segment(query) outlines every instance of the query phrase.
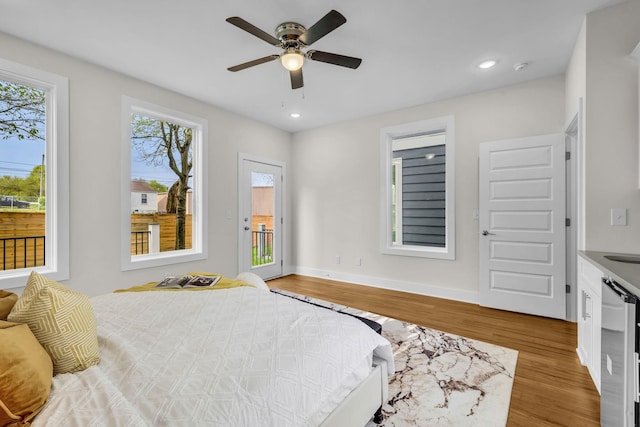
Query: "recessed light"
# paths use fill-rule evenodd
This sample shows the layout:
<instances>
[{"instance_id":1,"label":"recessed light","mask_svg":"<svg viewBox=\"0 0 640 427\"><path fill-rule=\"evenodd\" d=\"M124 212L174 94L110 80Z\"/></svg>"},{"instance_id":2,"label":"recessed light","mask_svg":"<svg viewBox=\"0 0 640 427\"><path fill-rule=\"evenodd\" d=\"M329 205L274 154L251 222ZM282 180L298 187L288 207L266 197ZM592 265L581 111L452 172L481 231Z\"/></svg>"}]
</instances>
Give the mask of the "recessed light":
<instances>
[{"instance_id":1,"label":"recessed light","mask_svg":"<svg viewBox=\"0 0 640 427\"><path fill-rule=\"evenodd\" d=\"M484 69L488 69L491 68L497 64L497 61L495 60L487 60L478 64L478 68Z\"/></svg>"},{"instance_id":2,"label":"recessed light","mask_svg":"<svg viewBox=\"0 0 640 427\"><path fill-rule=\"evenodd\" d=\"M290 117L294 118L298 118L302 115L299 113L294 112L290 114Z\"/></svg>"}]
</instances>

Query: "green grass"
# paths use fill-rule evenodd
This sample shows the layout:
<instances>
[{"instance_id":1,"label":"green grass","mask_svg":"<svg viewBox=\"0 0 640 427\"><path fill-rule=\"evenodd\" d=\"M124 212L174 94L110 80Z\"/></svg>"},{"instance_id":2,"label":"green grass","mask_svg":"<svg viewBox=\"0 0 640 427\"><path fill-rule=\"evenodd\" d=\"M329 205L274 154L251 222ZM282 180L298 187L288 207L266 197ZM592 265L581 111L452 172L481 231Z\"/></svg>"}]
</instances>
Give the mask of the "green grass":
<instances>
[{"instance_id":1,"label":"green grass","mask_svg":"<svg viewBox=\"0 0 640 427\"><path fill-rule=\"evenodd\" d=\"M265 252L263 257L258 257L258 247L252 247L252 266L264 265L273 262L272 255L272 246L265 246Z\"/></svg>"}]
</instances>

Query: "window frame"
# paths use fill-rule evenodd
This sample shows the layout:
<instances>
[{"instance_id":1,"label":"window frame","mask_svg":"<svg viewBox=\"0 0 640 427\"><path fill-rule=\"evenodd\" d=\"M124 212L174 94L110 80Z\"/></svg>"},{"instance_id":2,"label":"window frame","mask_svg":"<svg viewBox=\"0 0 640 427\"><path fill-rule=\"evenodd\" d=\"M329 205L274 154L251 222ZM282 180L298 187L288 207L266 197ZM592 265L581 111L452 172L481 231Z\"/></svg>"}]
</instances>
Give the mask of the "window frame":
<instances>
[{"instance_id":1,"label":"window frame","mask_svg":"<svg viewBox=\"0 0 640 427\"><path fill-rule=\"evenodd\" d=\"M45 158L46 184L45 242L46 246L44 266L31 267L4 271L0 271L0 289L23 287L29 274L35 271L57 281L69 279L69 86L67 78L56 74L0 58L0 78L9 81L43 90L46 94Z\"/></svg>"},{"instance_id":2,"label":"window frame","mask_svg":"<svg viewBox=\"0 0 640 427\"><path fill-rule=\"evenodd\" d=\"M382 254L452 260L455 259L455 136L454 126L455 122L453 115L424 120L382 128L380 132L380 249ZM436 133L445 132L445 163L445 208L446 212L445 225L445 248L427 246L405 245L401 243L394 243L392 233L392 223L393 219L391 179L393 171L393 164L392 145L394 139L405 138L413 136Z\"/></svg>"},{"instance_id":3,"label":"window frame","mask_svg":"<svg viewBox=\"0 0 640 427\"><path fill-rule=\"evenodd\" d=\"M121 252L121 269L125 271L141 269L207 259L208 253L207 237L208 221L206 197L208 179L205 164L207 157L208 123L206 119L127 96L122 96L122 162L121 191L122 195L121 204L122 223ZM191 128L193 130L192 155L193 166L191 171L192 177L192 247L188 249L169 251L152 254L131 255L131 118L132 114L138 114Z\"/></svg>"},{"instance_id":4,"label":"window frame","mask_svg":"<svg viewBox=\"0 0 640 427\"><path fill-rule=\"evenodd\" d=\"M401 193L397 190L402 188L403 183L402 178L402 174L403 158L392 158L391 161L392 165L391 169L390 178L394 176L395 188L395 192L392 192L390 199L390 206L395 208L395 213L392 208L391 220L395 221L396 229L395 239L393 236L393 229L392 224L390 225L392 234L391 243L394 247L403 246L403 233L398 233L398 230L401 230L403 226L403 210L401 200Z\"/></svg>"}]
</instances>

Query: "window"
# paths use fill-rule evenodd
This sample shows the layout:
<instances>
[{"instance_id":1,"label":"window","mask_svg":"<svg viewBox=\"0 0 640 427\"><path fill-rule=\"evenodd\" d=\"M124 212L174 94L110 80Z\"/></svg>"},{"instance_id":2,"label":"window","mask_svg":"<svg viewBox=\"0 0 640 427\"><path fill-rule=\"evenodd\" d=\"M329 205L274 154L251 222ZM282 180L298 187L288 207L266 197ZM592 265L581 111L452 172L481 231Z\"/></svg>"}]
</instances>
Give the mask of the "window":
<instances>
[{"instance_id":1,"label":"window","mask_svg":"<svg viewBox=\"0 0 640 427\"><path fill-rule=\"evenodd\" d=\"M64 77L5 60L0 59L0 288L24 287L27 274L35 270L55 280L69 279L68 186L68 134L68 80Z\"/></svg>"},{"instance_id":2,"label":"window","mask_svg":"<svg viewBox=\"0 0 640 427\"><path fill-rule=\"evenodd\" d=\"M128 270L196 260L206 259L206 204L204 199L207 179L204 164L206 158L207 120L127 97L123 97L123 130L122 223L122 269Z\"/></svg>"},{"instance_id":3,"label":"window","mask_svg":"<svg viewBox=\"0 0 640 427\"><path fill-rule=\"evenodd\" d=\"M453 116L417 122L381 129L381 251L386 254L449 259L455 259L455 226L454 143Z\"/></svg>"}]
</instances>

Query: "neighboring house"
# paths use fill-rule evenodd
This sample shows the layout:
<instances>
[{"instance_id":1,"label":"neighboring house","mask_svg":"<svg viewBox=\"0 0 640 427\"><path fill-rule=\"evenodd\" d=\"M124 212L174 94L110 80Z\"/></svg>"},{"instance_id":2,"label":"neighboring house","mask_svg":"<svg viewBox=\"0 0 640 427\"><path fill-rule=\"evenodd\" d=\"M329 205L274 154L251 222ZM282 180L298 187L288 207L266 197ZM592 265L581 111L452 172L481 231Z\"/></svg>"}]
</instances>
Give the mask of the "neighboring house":
<instances>
[{"instance_id":1,"label":"neighboring house","mask_svg":"<svg viewBox=\"0 0 640 427\"><path fill-rule=\"evenodd\" d=\"M274 186L255 187L255 185L252 189L252 228L257 231L259 224L263 224L267 230L273 230L274 200Z\"/></svg>"},{"instance_id":2,"label":"neighboring house","mask_svg":"<svg viewBox=\"0 0 640 427\"><path fill-rule=\"evenodd\" d=\"M157 213L167 213L167 202L168 192L162 192L157 194ZM187 190L187 195L186 214L188 215L192 214L192 201L193 195L191 189Z\"/></svg>"},{"instance_id":3,"label":"neighboring house","mask_svg":"<svg viewBox=\"0 0 640 427\"><path fill-rule=\"evenodd\" d=\"M139 180L133 180L131 183L131 208L132 212L141 213L154 213L158 211L158 192L150 186L147 182Z\"/></svg>"}]
</instances>

